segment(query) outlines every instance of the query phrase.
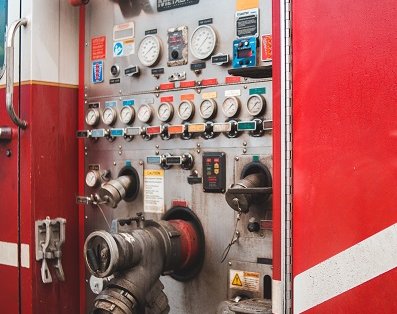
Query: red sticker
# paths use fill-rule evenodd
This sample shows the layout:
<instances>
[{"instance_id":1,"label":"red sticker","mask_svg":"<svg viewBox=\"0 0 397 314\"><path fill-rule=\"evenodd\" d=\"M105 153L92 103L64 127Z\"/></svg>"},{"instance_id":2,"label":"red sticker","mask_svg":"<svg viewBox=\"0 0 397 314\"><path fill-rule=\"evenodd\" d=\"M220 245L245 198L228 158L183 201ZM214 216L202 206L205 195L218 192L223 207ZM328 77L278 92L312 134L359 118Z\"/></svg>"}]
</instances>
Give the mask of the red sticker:
<instances>
[{"instance_id":1,"label":"red sticker","mask_svg":"<svg viewBox=\"0 0 397 314\"><path fill-rule=\"evenodd\" d=\"M240 83L242 79L241 77L237 76L229 76L225 78L225 83L228 84Z\"/></svg>"},{"instance_id":2,"label":"red sticker","mask_svg":"<svg viewBox=\"0 0 397 314\"><path fill-rule=\"evenodd\" d=\"M261 55L262 62L263 61L268 61L272 60L272 35L262 35Z\"/></svg>"},{"instance_id":3,"label":"red sticker","mask_svg":"<svg viewBox=\"0 0 397 314\"><path fill-rule=\"evenodd\" d=\"M175 83L162 83L159 88L161 89L159 90L167 90L174 89L175 87Z\"/></svg>"},{"instance_id":4,"label":"red sticker","mask_svg":"<svg viewBox=\"0 0 397 314\"><path fill-rule=\"evenodd\" d=\"M163 102L167 102L172 103L174 101L174 97L172 95L170 96L164 96L160 98L160 100L163 104Z\"/></svg>"},{"instance_id":5,"label":"red sticker","mask_svg":"<svg viewBox=\"0 0 397 314\"><path fill-rule=\"evenodd\" d=\"M106 59L106 36L102 36L98 37L92 38L91 45L91 59L93 60Z\"/></svg>"}]
</instances>

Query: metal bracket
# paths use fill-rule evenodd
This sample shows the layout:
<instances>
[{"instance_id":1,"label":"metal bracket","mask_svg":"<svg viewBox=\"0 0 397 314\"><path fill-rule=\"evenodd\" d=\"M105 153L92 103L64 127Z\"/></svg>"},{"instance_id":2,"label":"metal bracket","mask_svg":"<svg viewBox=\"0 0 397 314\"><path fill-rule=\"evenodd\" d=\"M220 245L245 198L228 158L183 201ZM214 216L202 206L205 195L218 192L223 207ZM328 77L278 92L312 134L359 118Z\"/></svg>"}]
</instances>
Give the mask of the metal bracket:
<instances>
[{"instance_id":1,"label":"metal bracket","mask_svg":"<svg viewBox=\"0 0 397 314\"><path fill-rule=\"evenodd\" d=\"M62 246L65 241L65 231L66 219L62 218L51 219L47 216L45 220L39 220L35 222L36 248L36 261L42 260L41 275L43 283L51 283L53 280L48 265L47 260L56 259L54 266L57 278L61 281L65 281L65 277L61 261L62 255Z\"/></svg>"}]
</instances>

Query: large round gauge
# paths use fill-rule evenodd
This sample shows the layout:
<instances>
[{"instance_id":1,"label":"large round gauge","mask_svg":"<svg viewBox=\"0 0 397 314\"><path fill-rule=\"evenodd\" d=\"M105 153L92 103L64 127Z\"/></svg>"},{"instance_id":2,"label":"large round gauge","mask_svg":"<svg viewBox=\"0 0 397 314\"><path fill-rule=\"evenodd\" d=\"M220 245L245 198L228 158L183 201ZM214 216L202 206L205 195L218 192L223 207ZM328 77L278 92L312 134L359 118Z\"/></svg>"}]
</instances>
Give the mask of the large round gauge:
<instances>
[{"instance_id":1,"label":"large round gauge","mask_svg":"<svg viewBox=\"0 0 397 314\"><path fill-rule=\"evenodd\" d=\"M238 113L240 109L240 104L239 99L233 96L225 99L222 105L222 110L225 116L229 118L235 117Z\"/></svg>"},{"instance_id":2,"label":"large round gauge","mask_svg":"<svg viewBox=\"0 0 397 314\"><path fill-rule=\"evenodd\" d=\"M105 108L102 114L102 121L107 125L112 125L115 121L117 116L116 112L113 108L109 107L108 107L106 108Z\"/></svg>"},{"instance_id":3,"label":"large round gauge","mask_svg":"<svg viewBox=\"0 0 397 314\"><path fill-rule=\"evenodd\" d=\"M120 111L120 120L125 124L131 124L135 116L135 111L133 107L129 106L124 106Z\"/></svg>"},{"instance_id":4,"label":"large round gauge","mask_svg":"<svg viewBox=\"0 0 397 314\"><path fill-rule=\"evenodd\" d=\"M144 66L148 66L149 67L155 65L158 61L160 57L161 51L161 45L160 41L157 36L153 35L148 35L143 38L143 39L140 44L138 50L138 57L140 61Z\"/></svg>"},{"instance_id":5,"label":"large round gauge","mask_svg":"<svg viewBox=\"0 0 397 314\"><path fill-rule=\"evenodd\" d=\"M191 52L196 58L201 59L205 59L209 57L213 52L215 48L217 39L216 34L212 27L206 25L202 25L197 28L193 33L190 40L190 46Z\"/></svg>"},{"instance_id":6,"label":"large round gauge","mask_svg":"<svg viewBox=\"0 0 397 314\"><path fill-rule=\"evenodd\" d=\"M217 106L216 102L212 99L206 99L205 101L204 99L200 105L200 114L203 119L209 119L213 118L216 114L217 110Z\"/></svg>"},{"instance_id":7,"label":"large round gauge","mask_svg":"<svg viewBox=\"0 0 397 314\"><path fill-rule=\"evenodd\" d=\"M257 116L263 113L266 108L266 103L263 97L259 95L253 95L248 99L247 104L247 109L250 115L255 116Z\"/></svg>"},{"instance_id":8,"label":"large round gauge","mask_svg":"<svg viewBox=\"0 0 397 314\"><path fill-rule=\"evenodd\" d=\"M87 111L87 112L85 120L88 126L94 126L98 124L100 118L100 114L98 109L92 108Z\"/></svg>"},{"instance_id":9,"label":"large round gauge","mask_svg":"<svg viewBox=\"0 0 397 314\"><path fill-rule=\"evenodd\" d=\"M153 111L150 105L148 105L144 104L139 107L138 114L138 118L141 122L146 123L150 121L152 117Z\"/></svg>"},{"instance_id":10,"label":"large round gauge","mask_svg":"<svg viewBox=\"0 0 397 314\"><path fill-rule=\"evenodd\" d=\"M167 102L162 102L158 108L157 112L159 120L163 122L167 122L171 120L173 116L174 111L173 106L171 103Z\"/></svg>"},{"instance_id":11,"label":"large round gauge","mask_svg":"<svg viewBox=\"0 0 397 314\"><path fill-rule=\"evenodd\" d=\"M178 114L181 119L185 121L189 120L193 117L194 113L194 104L190 101L184 101L180 103L178 110Z\"/></svg>"}]
</instances>

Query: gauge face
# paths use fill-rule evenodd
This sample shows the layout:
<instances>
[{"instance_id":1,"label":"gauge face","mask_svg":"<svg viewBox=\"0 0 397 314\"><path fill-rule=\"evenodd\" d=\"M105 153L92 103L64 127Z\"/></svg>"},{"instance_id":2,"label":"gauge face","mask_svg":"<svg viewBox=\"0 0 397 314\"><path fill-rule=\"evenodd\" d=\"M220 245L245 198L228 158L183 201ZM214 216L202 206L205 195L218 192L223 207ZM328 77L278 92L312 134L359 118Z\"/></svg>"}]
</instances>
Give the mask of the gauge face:
<instances>
[{"instance_id":1,"label":"gauge face","mask_svg":"<svg viewBox=\"0 0 397 314\"><path fill-rule=\"evenodd\" d=\"M152 117L153 112L152 108L148 105L141 105L138 111L138 118L141 122L146 123L150 121Z\"/></svg>"},{"instance_id":2,"label":"gauge face","mask_svg":"<svg viewBox=\"0 0 397 314\"><path fill-rule=\"evenodd\" d=\"M161 51L161 45L159 40L156 36L152 35L147 35L141 42L139 46L138 53L138 57L141 63L145 66L151 66L157 63L160 57Z\"/></svg>"},{"instance_id":3,"label":"gauge face","mask_svg":"<svg viewBox=\"0 0 397 314\"><path fill-rule=\"evenodd\" d=\"M193 33L190 41L190 45L191 51L194 56L199 59L205 59L209 57L213 52L215 48L217 39L216 34L212 27L206 25L202 25L197 28Z\"/></svg>"},{"instance_id":4,"label":"gauge face","mask_svg":"<svg viewBox=\"0 0 397 314\"><path fill-rule=\"evenodd\" d=\"M171 120L172 119L174 110L172 104L168 102L164 102L160 104L160 105L157 112L159 120L163 122L167 122Z\"/></svg>"},{"instance_id":5,"label":"gauge face","mask_svg":"<svg viewBox=\"0 0 397 314\"><path fill-rule=\"evenodd\" d=\"M193 117L194 113L194 104L190 101L184 101L180 103L178 110L178 114L181 119L185 121L189 120Z\"/></svg>"},{"instance_id":6,"label":"gauge face","mask_svg":"<svg viewBox=\"0 0 397 314\"><path fill-rule=\"evenodd\" d=\"M249 114L253 116L257 116L261 114L265 110L266 106L266 104L262 96L258 95L253 95L248 99L247 103L247 107Z\"/></svg>"},{"instance_id":7,"label":"gauge face","mask_svg":"<svg viewBox=\"0 0 397 314\"><path fill-rule=\"evenodd\" d=\"M108 107L107 109L106 107L102 114L102 120L105 124L110 125L111 125L115 122L116 118L116 111L112 108Z\"/></svg>"},{"instance_id":8,"label":"gauge face","mask_svg":"<svg viewBox=\"0 0 397 314\"><path fill-rule=\"evenodd\" d=\"M237 97L229 97L225 99L222 105L222 110L225 116L231 118L231 117L235 117L239 111L240 107L240 103Z\"/></svg>"},{"instance_id":9,"label":"gauge face","mask_svg":"<svg viewBox=\"0 0 397 314\"><path fill-rule=\"evenodd\" d=\"M94 126L98 124L100 116L100 114L98 109L89 109L87 112L85 120L86 120L87 125L92 126Z\"/></svg>"},{"instance_id":10,"label":"gauge face","mask_svg":"<svg viewBox=\"0 0 397 314\"><path fill-rule=\"evenodd\" d=\"M99 177L96 171L92 171L92 170L87 173L85 181L88 187L94 187L98 185L99 181Z\"/></svg>"},{"instance_id":11,"label":"gauge face","mask_svg":"<svg viewBox=\"0 0 397 314\"><path fill-rule=\"evenodd\" d=\"M215 101L212 99L206 99L208 100L204 100L200 105L200 113L201 117L205 119L209 119L213 118L216 114L217 109L217 105Z\"/></svg>"},{"instance_id":12,"label":"gauge face","mask_svg":"<svg viewBox=\"0 0 397 314\"><path fill-rule=\"evenodd\" d=\"M120 111L120 120L125 124L131 124L135 116L135 112L134 108L133 108L129 106L124 106Z\"/></svg>"}]
</instances>

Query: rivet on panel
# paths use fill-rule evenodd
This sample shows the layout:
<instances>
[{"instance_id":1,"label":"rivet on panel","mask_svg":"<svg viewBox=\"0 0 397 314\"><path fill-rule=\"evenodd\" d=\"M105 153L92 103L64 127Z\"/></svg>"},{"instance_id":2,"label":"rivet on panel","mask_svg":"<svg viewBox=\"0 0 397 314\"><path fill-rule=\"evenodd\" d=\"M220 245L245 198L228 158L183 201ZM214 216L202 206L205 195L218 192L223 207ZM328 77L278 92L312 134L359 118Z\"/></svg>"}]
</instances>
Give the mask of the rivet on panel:
<instances>
[{"instance_id":1,"label":"rivet on panel","mask_svg":"<svg viewBox=\"0 0 397 314\"><path fill-rule=\"evenodd\" d=\"M244 85L244 89L247 89L247 85Z\"/></svg>"},{"instance_id":2,"label":"rivet on panel","mask_svg":"<svg viewBox=\"0 0 397 314\"><path fill-rule=\"evenodd\" d=\"M197 151L197 152L199 155L201 151L200 150L199 148Z\"/></svg>"},{"instance_id":3,"label":"rivet on panel","mask_svg":"<svg viewBox=\"0 0 397 314\"><path fill-rule=\"evenodd\" d=\"M239 157L236 156L235 159L235 161L239 161Z\"/></svg>"},{"instance_id":4,"label":"rivet on panel","mask_svg":"<svg viewBox=\"0 0 397 314\"><path fill-rule=\"evenodd\" d=\"M122 151L119 151L119 155L122 155Z\"/></svg>"},{"instance_id":5,"label":"rivet on panel","mask_svg":"<svg viewBox=\"0 0 397 314\"><path fill-rule=\"evenodd\" d=\"M229 264L227 265L232 266L232 263L230 262L227 263Z\"/></svg>"},{"instance_id":6,"label":"rivet on panel","mask_svg":"<svg viewBox=\"0 0 397 314\"><path fill-rule=\"evenodd\" d=\"M159 151L157 151L156 150L155 155L159 155Z\"/></svg>"},{"instance_id":7,"label":"rivet on panel","mask_svg":"<svg viewBox=\"0 0 397 314\"><path fill-rule=\"evenodd\" d=\"M159 146L159 145L155 145L155 146L158 150Z\"/></svg>"},{"instance_id":8,"label":"rivet on panel","mask_svg":"<svg viewBox=\"0 0 397 314\"><path fill-rule=\"evenodd\" d=\"M139 162L139 165L143 166L141 165L143 165L143 161L141 159Z\"/></svg>"},{"instance_id":9,"label":"rivet on panel","mask_svg":"<svg viewBox=\"0 0 397 314\"><path fill-rule=\"evenodd\" d=\"M114 161L113 164L115 166L118 164Z\"/></svg>"},{"instance_id":10,"label":"rivet on panel","mask_svg":"<svg viewBox=\"0 0 397 314\"><path fill-rule=\"evenodd\" d=\"M198 147L202 146L198 143L197 146Z\"/></svg>"},{"instance_id":11,"label":"rivet on panel","mask_svg":"<svg viewBox=\"0 0 397 314\"><path fill-rule=\"evenodd\" d=\"M243 151L244 154L247 153L247 149L244 148Z\"/></svg>"},{"instance_id":12,"label":"rivet on panel","mask_svg":"<svg viewBox=\"0 0 397 314\"><path fill-rule=\"evenodd\" d=\"M247 142L243 142L243 146L247 146Z\"/></svg>"}]
</instances>

